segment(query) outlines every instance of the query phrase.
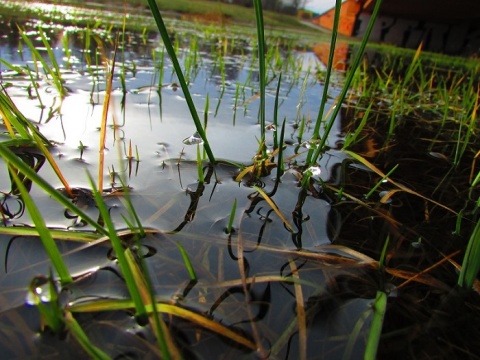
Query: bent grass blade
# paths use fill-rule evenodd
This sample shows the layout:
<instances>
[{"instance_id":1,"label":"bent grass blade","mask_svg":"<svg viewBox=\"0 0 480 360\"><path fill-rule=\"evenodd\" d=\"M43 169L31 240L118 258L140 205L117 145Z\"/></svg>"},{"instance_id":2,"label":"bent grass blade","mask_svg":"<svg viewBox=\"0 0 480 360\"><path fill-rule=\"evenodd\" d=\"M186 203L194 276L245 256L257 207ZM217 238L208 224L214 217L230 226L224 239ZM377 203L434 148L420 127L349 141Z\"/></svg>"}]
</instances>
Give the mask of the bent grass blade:
<instances>
[{"instance_id":1,"label":"bent grass blade","mask_svg":"<svg viewBox=\"0 0 480 360\"><path fill-rule=\"evenodd\" d=\"M39 210L33 201L28 191L23 183L19 178L13 166L9 164L10 173L17 186L18 190L19 190L26 207L35 226L44 248L63 285L70 284L73 280L58 248L54 241L50 232L46 225L44 220Z\"/></svg>"},{"instance_id":2,"label":"bent grass blade","mask_svg":"<svg viewBox=\"0 0 480 360\"><path fill-rule=\"evenodd\" d=\"M256 350L256 344L250 340L238 333L233 331L226 326L215 321L207 318L190 310L173 305L161 303L156 303L154 306L159 313L163 313L179 317L227 338L237 343L246 347L251 350ZM99 300L86 303L76 304L69 306L68 310L73 313L80 312L87 312L110 311L130 309L134 307L132 300L111 300ZM151 304L146 306L147 311L152 312L154 307Z\"/></svg>"},{"instance_id":3,"label":"bent grass blade","mask_svg":"<svg viewBox=\"0 0 480 360\"><path fill-rule=\"evenodd\" d=\"M6 147L0 143L0 155L7 161L22 173L54 199L73 213L77 215L95 229L99 233L107 237L110 234L106 230L79 208L72 203L71 200L66 197L54 188L45 180L35 172L24 162L20 159L11 151Z\"/></svg>"},{"instance_id":4,"label":"bent grass blade","mask_svg":"<svg viewBox=\"0 0 480 360\"><path fill-rule=\"evenodd\" d=\"M282 214L277 206L269 196L260 188L256 186L253 186L253 190L254 188L266 201L283 222L290 232L294 232L294 230L283 214Z\"/></svg>"},{"instance_id":5,"label":"bent grass blade","mask_svg":"<svg viewBox=\"0 0 480 360\"><path fill-rule=\"evenodd\" d=\"M38 136L34 133L32 134L35 140L37 145L42 153L46 158L55 173L64 186L67 193L70 198L74 198L74 195L67 181L63 175L60 169L50 153L44 144Z\"/></svg>"}]
</instances>

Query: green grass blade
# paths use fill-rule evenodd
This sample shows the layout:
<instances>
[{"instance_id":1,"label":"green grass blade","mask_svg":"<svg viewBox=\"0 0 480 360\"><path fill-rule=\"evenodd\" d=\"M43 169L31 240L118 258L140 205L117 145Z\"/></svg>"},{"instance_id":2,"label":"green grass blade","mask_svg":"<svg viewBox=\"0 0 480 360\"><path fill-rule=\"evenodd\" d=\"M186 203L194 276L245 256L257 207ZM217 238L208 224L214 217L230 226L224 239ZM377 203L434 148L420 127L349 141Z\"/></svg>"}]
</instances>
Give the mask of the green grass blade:
<instances>
[{"instance_id":1,"label":"green grass blade","mask_svg":"<svg viewBox=\"0 0 480 360\"><path fill-rule=\"evenodd\" d=\"M215 166L216 161L207 139L206 134L203 128L188 87L177 57L169 36L165 25L155 0L147 0L161 36L166 49L169 55L171 60L180 85L184 94L188 106L197 131L204 142L204 148L211 163Z\"/></svg>"},{"instance_id":2,"label":"green grass blade","mask_svg":"<svg viewBox=\"0 0 480 360\"><path fill-rule=\"evenodd\" d=\"M227 226L227 233L229 236L232 232L233 221L234 221L236 209L237 203L237 199L235 198L232 206L230 214L229 219Z\"/></svg>"},{"instance_id":3,"label":"green grass blade","mask_svg":"<svg viewBox=\"0 0 480 360\"><path fill-rule=\"evenodd\" d=\"M63 85L63 81L61 77L61 73L60 68L53 52L52 48L45 35L41 27L39 27L39 31L41 39L47 51L49 58L54 69L49 68L50 74L59 93L62 98L68 93Z\"/></svg>"},{"instance_id":4,"label":"green grass blade","mask_svg":"<svg viewBox=\"0 0 480 360\"><path fill-rule=\"evenodd\" d=\"M370 326L370 330L368 335L366 347L364 355L364 359L368 360L372 360L376 359L377 352L383 325L383 322L386 310L387 300L387 296L385 292L381 291L377 291L376 298L373 304L373 318Z\"/></svg>"},{"instance_id":5,"label":"green grass blade","mask_svg":"<svg viewBox=\"0 0 480 360\"><path fill-rule=\"evenodd\" d=\"M177 241L176 244L179 249L183 260L185 264L191 280L197 280L197 276L193 267L193 265L190 260L188 255L183 246L180 242Z\"/></svg>"},{"instance_id":6,"label":"green grass blade","mask_svg":"<svg viewBox=\"0 0 480 360\"><path fill-rule=\"evenodd\" d=\"M35 226L44 248L63 285L73 282L73 280L64 262L61 254L46 225L42 216L23 183L19 178L13 166L9 164L10 173L17 186L18 190L19 190L26 207Z\"/></svg>"},{"instance_id":7,"label":"green grass blade","mask_svg":"<svg viewBox=\"0 0 480 360\"><path fill-rule=\"evenodd\" d=\"M378 188L385 180L389 178L392 173L396 170L399 165L400 164L397 164L386 174L379 180L365 196L365 199L369 199L369 198Z\"/></svg>"},{"instance_id":8,"label":"green grass blade","mask_svg":"<svg viewBox=\"0 0 480 360\"><path fill-rule=\"evenodd\" d=\"M102 236L95 233L82 231L64 230L53 229L49 228L49 231L52 237L53 238L59 240L67 240L81 242L90 242L98 239ZM37 229L31 227L17 226L14 227L10 226L8 227L0 227L0 234L4 235L19 236L37 236L38 234Z\"/></svg>"},{"instance_id":9,"label":"green grass blade","mask_svg":"<svg viewBox=\"0 0 480 360\"><path fill-rule=\"evenodd\" d=\"M279 97L280 89L282 78L282 73L280 73L277 85L275 98L274 107L273 120L274 130L273 141L274 149L275 151L278 147L278 117Z\"/></svg>"},{"instance_id":10,"label":"green grass blade","mask_svg":"<svg viewBox=\"0 0 480 360\"><path fill-rule=\"evenodd\" d=\"M107 234L109 237L120 267L123 276L131 297L135 305L137 317L142 318L146 316L146 312L140 291L135 280L135 278L129 265L125 250L120 239L117 234L107 208L91 176L89 175L91 186L97 206L104 222L108 232Z\"/></svg>"},{"instance_id":11,"label":"green grass blade","mask_svg":"<svg viewBox=\"0 0 480 360\"><path fill-rule=\"evenodd\" d=\"M357 140L365 126L370 114L372 106L374 102L372 100L364 113L361 121L354 133L352 136L352 134L348 134L345 140L345 142L343 146L343 149L347 149L349 147L353 144L355 144Z\"/></svg>"},{"instance_id":12,"label":"green grass blade","mask_svg":"<svg viewBox=\"0 0 480 360\"><path fill-rule=\"evenodd\" d=\"M54 199L73 213L74 213L90 225L96 229L96 231L105 236L109 235L107 231L94 220L91 218L79 208L72 203L71 200L66 197L54 188L45 180L41 177L11 151L0 143L0 155L17 169L41 188Z\"/></svg>"},{"instance_id":13,"label":"green grass blade","mask_svg":"<svg viewBox=\"0 0 480 360\"><path fill-rule=\"evenodd\" d=\"M60 73L56 73L47 63L38 50L37 50L32 42L21 28L19 26L19 32L22 38L32 53L32 57L40 62L45 72L50 75L55 85L55 87L59 93L61 98L62 98L66 95L66 91L62 84L62 80L60 77ZM45 37L43 33L40 28L40 35L49 55L54 57L51 47ZM55 64L56 62L54 59L53 61Z\"/></svg>"},{"instance_id":14,"label":"green grass blade","mask_svg":"<svg viewBox=\"0 0 480 360\"><path fill-rule=\"evenodd\" d=\"M27 120L19 116L19 112L15 111L15 107L10 98L6 93L4 87L0 93L0 114L3 119L3 121L9 131L10 137L13 139L17 138L17 135L12 131L15 130L18 135L23 139L33 140L28 131Z\"/></svg>"},{"instance_id":15,"label":"green grass blade","mask_svg":"<svg viewBox=\"0 0 480 360\"><path fill-rule=\"evenodd\" d=\"M64 320L67 327L69 331L82 347L88 354L92 359L104 360L108 360L111 358L107 354L92 344L90 340L85 333L76 320L70 312L66 312Z\"/></svg>"},{"instance_id":16,"label":"green grass blade","mask_svg":"<svg viewBox=\"0 0 480 360\"><path fill-rule=\"evenodd\" d=\"M480 269L480 220L478 220L469 240L462 264L462 268L458 280L458 285L466 289L471 289L477 277L478 273Z\"/></svg>"},{"instance_id":17,"label":"green grass blade","mask_svg":"<svg viewBox=\"0 0 480 360\"><path fill-rule=\"evenodd\" d=\"M121 177L120 176L120 180L123 190L126 207L129 212L130 216L134 219L136 224L139 231L139 236L144 238L145 234L145 229L141 222L137 212L134 207L131 199L129 187L125 184L125 180ZM130 227L132 230L134 229L131 225Z\"/></svg>"},{"instance_id":18,"label":"green grass blade","mask_svg":"<svg viewBox=\"0 0 480 360\"><path fill-rule=\"evenodd\" d=\"M266 78L265 53L265 44L264 31L263 14L261 0L254 0L258 43L258 56L259 72L260 94L260 100L259 119L261 131L261 142L263 143L265 139L265 100Z\"/></svg>"}]
</instances>

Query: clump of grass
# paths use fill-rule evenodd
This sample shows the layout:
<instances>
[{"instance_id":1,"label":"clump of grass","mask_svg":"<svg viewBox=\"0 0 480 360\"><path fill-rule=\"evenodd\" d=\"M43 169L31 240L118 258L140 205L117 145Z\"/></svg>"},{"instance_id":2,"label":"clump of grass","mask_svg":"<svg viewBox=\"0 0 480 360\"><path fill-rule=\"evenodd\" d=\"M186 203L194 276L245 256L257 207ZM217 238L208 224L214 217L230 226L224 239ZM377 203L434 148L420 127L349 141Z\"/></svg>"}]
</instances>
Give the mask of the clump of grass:
<instances>
[{"instance_id":1,"label":"clump of grass","mask_svg":"<svg viewBox=\"0 0 480 360\"><path fill-rule=\"evenodd\" d=\"M339 113L341 108L341 104L345 101L357 69L362 59L369 38L372 31L383 0L377 0L366 30L358 49L355 57L350 66L350 68L340 93L337 98L336 103L324 130L318 146L312 148L309 152L306 161L306 166L309 167L316 163L321 154L325 151L325 147L328 136ZM320 138L320 125L323 119L323 114L327 97L326 97L328 89L324 91L312 139L314 141ZM337 30L339 21L341 1L337 0L336 5L334 24L334 28L332 32L332 38L331 43L333 46L336 42ZM333 64L334 48L332 45L329 56L329 61L327 67L327 79L329 79ZM328 88L328 84L324 84L325 88Z\"/></svg>"}]
</instances>

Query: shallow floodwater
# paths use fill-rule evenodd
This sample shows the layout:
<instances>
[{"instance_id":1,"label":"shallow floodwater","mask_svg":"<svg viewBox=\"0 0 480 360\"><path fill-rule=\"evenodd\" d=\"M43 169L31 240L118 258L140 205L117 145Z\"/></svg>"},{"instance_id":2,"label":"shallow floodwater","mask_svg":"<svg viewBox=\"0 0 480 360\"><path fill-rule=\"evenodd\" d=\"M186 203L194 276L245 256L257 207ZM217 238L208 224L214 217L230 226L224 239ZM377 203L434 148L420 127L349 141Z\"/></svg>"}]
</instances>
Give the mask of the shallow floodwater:
<instances>
[{"instance_id":1,"label":"shallow floodwater","mask_svg":"<svg viewBox=\"0 0 480 360\"><path fill-rule=\"evenodd\" d=\"M464 245L462 236L454 232L456 215L413 193L436 193L436 181L449 171L448 161L423 143L429 138L424 119L408 121L385 141L390 114L376 113L375 128L352 147L371 162L378 153L379 168L390 170L394 164L401 163L404 192L367 166L352 160L342 148L346 131L351 132L365 108L343 107L328 138L328 151L321 157L312 188L303 190L299 182L321 99L324 67L313 52L299 50L295 39L286 35L269 46L266 110L266 147L273 152L274 135L280 132L273 124L277 84L280 77L278 123L285 121L285 172L277 182L278 164L269 164L269 173L256 179L248 175L237 182L242 167L251 165L260 146L258 77L253 36L238 30L227 34L224 29L176 20L168 22L200 119L206 123L208 140L218 163L214 171L206 160L201 143L198 148L205 182L199 182L196 131L184 97L157 32L130 33L119 36L108 120L103 181L104 199L115 226L127 246L145 263L157 302L188 310L223 326L255 344L255 349L237 343L230 337L182 317L162 314L184 358L311 358L348 359L363 358L378 290L387 293L388 303L378 358L432 357L450 354L474 354L477 347L471 319L478 319L478 300L472 293L458 303L445 301L456 284L456 269L443 258ZM106 92L107 67L114 56L115 30L40 24L58 62L67 94L62 100L52 80L22 41L13 19L0 17L0 82L17 107L55 145L50 152L76 194L74 203L95 220L103 221L91 195L87 172L96 180L99 169L100 126ZM70 333L55 334L44 331L28 287L44 292L51 265L37 236L1 234L0 239L0 338L1 358L86 358L84 351ZM69 310L108 299L125 300L130 297L109 239L84 242L56 240L75 282L59 289L59 303ZM138 320L130 310L73 312L89 339L112 358L161 358L152 328ZM33 184L29 190L49 228L90 233L93 229ZM5 229L33 225L21 197L16 194L3 158L0 162L0 196ZM14 148L17 154L57 189L64 188L44 158L35 148ZM133 222L121 184L128 185L130 200L147 234L138 245L133 244L125 218ZM19 23L49 65L53 65L35 19ZM446 184L439 198L453 208L459 210L461 181ZM198 279L193 281L178 245L184 248ZM335 85L329 91L327 114L340 90ZM378 263L386 242L391 241L384 269ZM226 233L233 203L237 202L231 234ZM258 187L270 196L279 212L259 194ZM334 84L342 85L344 72L335 73ZM30 70L33 77L17 72L15 66ZM380 187L368 200L367 192L379 183ZM341 54L349 54L349 46L340 46ZM2 127L2 141L8 139L6 128ZM450 303L457 311L445 315ZM382 199L390 190L391 200Z\"/></svg>"},{"instance_id":2,"label":"shallow floodwater","mask_svg":"<svg viewBox=\"0 0 480 360\"><path fill-rule=\"evenodd\" d=\"M120 186L119 176L123 176L131 191L131 200L143 226L173 235L149 235L142 243L155 294L165 302L173 301L248 333L251 326L245 302L249 303L260 328L269 333L264 339L264 351L297 353L294 339L282 344L276 329L282 329L295 319L295 297L291 286L275 280L264 281L260 278L291 276L291 266L299 266L312 286L304 298L330 297L319 262L294 255L298 248L314 251L331 242L330 204L327 199L315 198L301 191L296 172L288 170L272 196L280 210L293 225L294 232L289 231L267 203L244 181L236 182L240 164L250 165L259 146L258 101L258 75L255 64L250 63L252 49L233 50L220 58L211 52L219 40L197 39L200 50L196 50L194 68L190 73L190 89L201 119L208 119L207 132L210 144L218 161L217 180L205 161L205 184L197 182L197 145L186 145L186 139L195 135L195 129L184 98L158 36L129 34L126 46L118 50L108 121L104 184L110 189ZM37 125L42 134L57 144L51 151L71 187L89 189L87 173L98 173L99 131L106 85L105 64L88 65L103 56L112 57L111 37L101 32L96 35L103 47L82 48L86 31L79 29L46 28L68 92L62 102L52 83L41 73L34 83L39 86L33 96L30 77L20 75L6 65L36 67L26 46L18 47L22 40L14 37L14 27L4 23L2 30L7 36L0 44L2 82L12 100L25 116ZM303 144L311 135L323 88L315 75L324 68L313 53L296 52L278 61L290 61L297 70L285 72L280 87L278 120L286 122L285 138L288 145L284 154L291 164L301 164L307 148ZM97 244L79 244L63 241L58 244L73 276L82 277L73 286L62 291L63 301L74 304L88 299L127 297L126 289L118 275L118 270L108 242ZM47 275L50 265L37 238L23 236L15 237L2 236L1 250L6 256L2 259L1 296L2 322L14 316L30 318L31 309L25 303L27 285L39 274ZM30 191L48 226L61 229L92 230L33 185ZM8 329L9 337L18 338L26 356L49 356L50 347L33 339L36 325L24 325L18 334ZM122 327L132 345L130 353L143 358L156 353L141 348L129 334L150 330L128 330L131 325L124 323L130 316L119 314L116 319L98 320L102 323L111 321L113 333ZM182 324L174 322L170 326L180 326L191 352L221 354L238 351L235 346L209 348L210 341L197 343ZM8 226L31 224L19 197L4 198L4 206L12 213ZM104 198L117 228L125 229L126 225L121 216L125 211L122 195L111 193ZM312 342L321 342L340 331L329 323L312 315ZM322 158L320 179L332 179L336 168L344 156L333 149ZM246 277L261 277L249 288L247 296L240 292L238 250L240 238L242 243ZM368 310L370 300L346 301L329 316L345 318L347 309L359 315ZM275 93L281 67L269 73L270 82L267 91L267 122L272 124ZM199 277L198 282L191 283L175 242L180 242L185 248ZM100 216L88 195L75 200L93 218ZM63 187L45 163L37 172L57 188ZM226 235L229 214L236 198L237 203L233 236ZM273 192L276 174L275 170L256 185ZM77 349L70 342L59 345L71 359ZM2 341L2 348L14 357L21 350ZM180 61L184 64L191 59L190 49L180 49ZM38 32L28 24L24 24L32 40L38 44ZM341 139L338 126L330 135L329 143L333 145ZM97 330L87 324L93 320L86 320L86 330L91 338L98 338ZM280 131L270 126L267 132L267 147L272 148L273 131ZM68 57L62 46L62 35L70 45ZM130 142L134 151L134 159L126 160ZM115 335L104 336L107 343L116 343ZM8 179L6 168L1 167L0 178ZM320 253L338 252L338 249L324 249ZM9 184L2 180L3 191L8 191ZM312 304L312 314L322 310ZM40 52L48 58L45 49Z\"/></svg>"}]
</instances>

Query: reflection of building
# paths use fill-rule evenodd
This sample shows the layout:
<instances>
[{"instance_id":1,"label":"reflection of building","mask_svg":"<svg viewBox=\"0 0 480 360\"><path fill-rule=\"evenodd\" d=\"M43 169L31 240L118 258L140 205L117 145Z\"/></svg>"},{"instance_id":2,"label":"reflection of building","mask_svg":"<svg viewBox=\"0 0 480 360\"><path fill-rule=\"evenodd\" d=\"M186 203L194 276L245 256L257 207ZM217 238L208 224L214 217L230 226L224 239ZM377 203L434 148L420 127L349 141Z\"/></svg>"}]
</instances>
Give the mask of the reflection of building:
<instances>
[{"instance_id":1,"label":"reflection of building","mask_svg":"<svg viewBox=\"0 0 480 360\"><path fill-rule=\"evenodd\" d=\"M333 64L333 68L337 70L346 70L348 52L349 50L349 44L342 42L337 42L334 52ZM328 64L328 61L330 49L330 43L319 43L314 46L313 50L315 54L323 64Z\"/></svg>"},{"instance_id":2,"label":"reflection of building","mask_svg":"<svg viewBox=\"0 0 480 360\"><path fill-rule=\"evenodd\" d=\"M371 40L383 42L409 48L417 48L422 41L425 50L455 54L478 54L480 50L480 0L458 0L454 2L449 0L383 0L378 17L371 35ZM340 17L339 33L351 36L360 37L364 35L373 8L375 4L375 0L345 0L342 5ZM311 20L314 24L331 29L333 25L334 8Z\"/></svg>"}]
</instances>

